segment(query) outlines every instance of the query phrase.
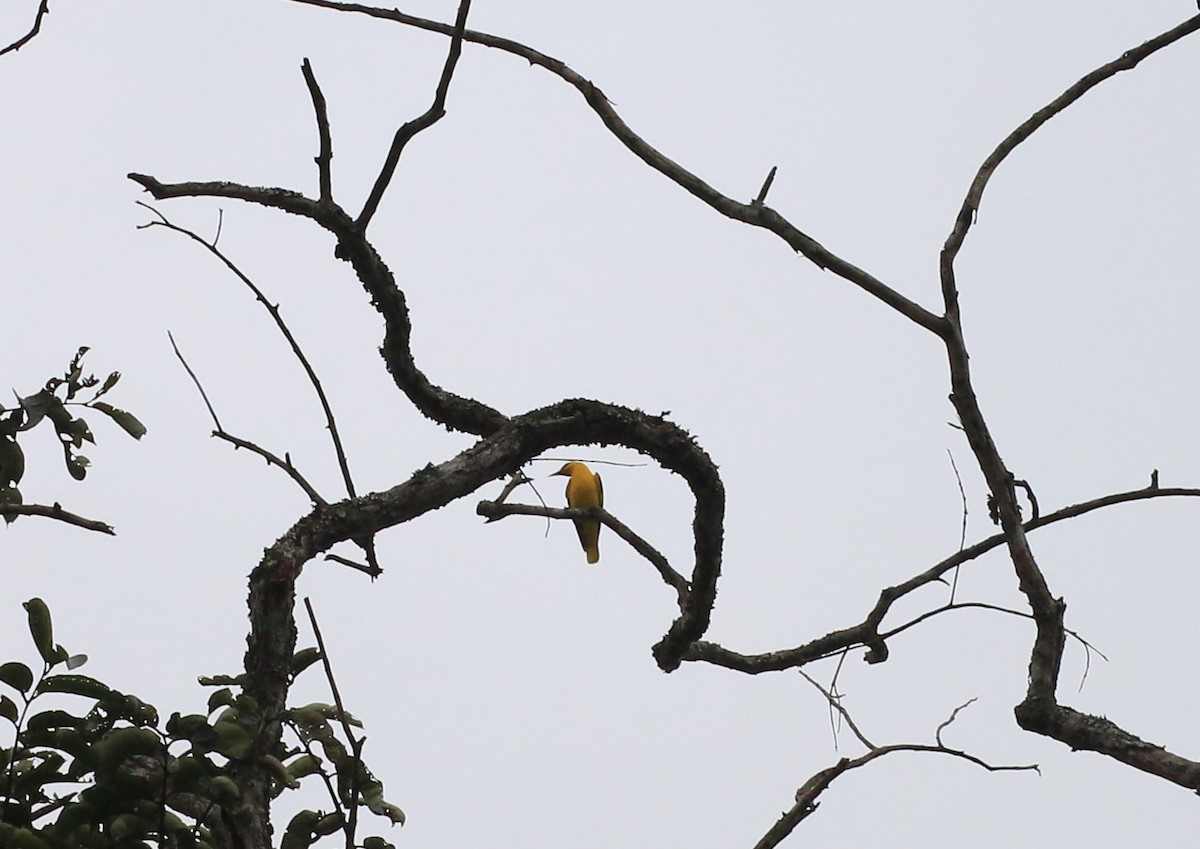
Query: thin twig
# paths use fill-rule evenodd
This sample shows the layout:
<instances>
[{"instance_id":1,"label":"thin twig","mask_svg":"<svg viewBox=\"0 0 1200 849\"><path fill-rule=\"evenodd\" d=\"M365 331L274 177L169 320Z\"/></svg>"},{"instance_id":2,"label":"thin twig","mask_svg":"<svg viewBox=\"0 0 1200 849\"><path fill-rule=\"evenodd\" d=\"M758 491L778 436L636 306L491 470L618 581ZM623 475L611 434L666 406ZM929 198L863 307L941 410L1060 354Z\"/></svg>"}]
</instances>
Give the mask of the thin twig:
<instances>
[{"instance_id":1,"label":"thin twig","mask_svg":"<svg viewBox=\"0 0 1200 849\"><path fill-rule=\"evenodd\" d=\"M832 691L826 689L802 669L796 670L825 697L831 709L837 712L860 742L869 750L878 749L876 745L869 741L856 725L851 716L841 703L840 698L836 697Z\"/></svg>"},{"instance_id":2,"label":"thin twig","mask_svg":"<svg viewBox=\"0 0 1200 849\"><path fill-rule=\"evenodd\" d=\"M944 745L941 739L941 731L951 725L955 720L960 711L977 701L977 697L973 697L967 701L954 709L948 718L938 725L935 731L935 739L938 746L943 747Z\"/></svg>"},{"instance_id":3,"label":"thin twig","mask_svg":"<svg viewBox=\"0 0 1200 849\"><path fill-rule=\"evenodd\" d=\"M445 115L445 104L451 80L460 55L467 16L470 8L470 0L461 0L453 30L449 50L435 94L434 101L426 112L417 118L402 125L396 132L382 168L356 221L359 231L365 231L379 204L393 176L404 148L418 133L430 127Z\"/></svg>"},{"instance_id":4,"label":"thin twig","mask_svg":"<svg viewBox=\"0 0 1200 849\"><path fill-rule=\"evenodd\" d=\"M366 738L358 738L353 733L336 683L326 647L310 599L305 597L304 602L317 644L318 649L338 714L339 721L350 745L354 760L354 770L351 788L347 829L347 846L354 846L353 839L356 834L358 806L357 801L359 776L362 770L361 754Z\"/></svg>"},{"instance_id":5,"label":"thin twig","mask_svg":"<svg viewBox=\"0 0 1200 849\"><path fill-rule=\"evenodd\" d=\"M820 268L828 270L859 287L919 325L941 336L946 332L946 320L826 248L766 204L743 203L725 195L645 141L627 125L601 90L590 81L559 60L515 41L472 30L459 31L458 27L389 9L333 0L292 0L299 3L340 11L354 12L479 44L517 56L552 73L577 90L615 138L646 164L724 216L775 233L793 249Z\"/></svg>"},{"instance_id":6,"label":"thin twig","mask_svg":"<svg viewBox=\"0 0 1200 849\"><path fill-rule=\"evenodd\" d=\"M244 448L264 458L269 465L274 465L280 468L302 488L315 505L327 506L327 502L295 467L286 456L282 458L254 443L228 433L221 425L203 387L198 378L178 348L172 335L167 332L176 355L196 386L214 422L215 429L212 433L213 436L233 444L237 448Z\"/></svg>"},{"instance_id":7,"label":"thin twig","mask_svg":"<svg viewBox=\"0 0 1200 849\"><path fill-rule=\"evenodd\" d=\"M313 503L319 506L328 506L328 502L323 498L291 462L287 454L282 458L254 443L231 434L222 430L214 430L211 435L228 442L238 448L246 449L263 458L268 464L279 467L303 489Z\"/></svg>"},{"instance_id":8,"label":"thin twig","mask_svg":"<svg viewBox=\"0 0 1200 849\"><path fill-rule=\"evenodd\" d=\"M49 13L49 0L41 0L40 4L35 16L33 24L29 32L14 42L0 50L0 57L7 53L17 51L27 43L37 36L40 31L43 17Z\"/></svg>"},{"instance_id":9,"label":"thin twig","mask_svg":"<svg viewBox=\"0 0 1200 849\"><path fill-rule=\"evenodd\" d=\"M180 351L170 331L168 331L168 336L175 354L183 366L199 392L214 423L215 428L219 432L225 432L204 389L198 378Z\"/></svg>"},{"instance_id":10,"label":"thin twig","mask_svg":"<svg viewBox=\"0 0 1200 849\"><path fill-rule=\"evenodd\" d=\"M89 530L116 536L115 528L104 522L83 517L65 510L57 503L49 506L36 504L0 504L0 516L5 517L24 515L39 516L49 518Z\"/></svg>"},{"instance_id":11,"label":"thin twig","mask_svg":"<svg viewBox=\"0 0 1200 849\"><path fill-rule=\"evenodd\" d=\"M843 758L836 764L818 772L808 779L796 792L794 805L782 814L780 818L755 845L753 849L774 849L805 819L817 810L819 805L817 798L839 776L887 755L899 752L933 753L946 755L967 761L990 771L1031 771L1040 772L1038 765L994 765L963 751L936 746L916 744L895 744L876 748L855 759Z\"/></svg>"},{"instance_id":12,"label":"thin twig","mask_svg":"<svg viewBox=\"0 0 1200 849\"><path fill-rule=\"evenodd\" d=\"M960 493L962 505L962 519L960 533L959 551L961 552L965 546L968 520L968 502L961 476L951 450L947 447L947 452L954 472ZM959 567L955 567L953 578L951 584L950 603L954 603L959 573Z\"/></svg>"},{"instance_id":13,"label":"thin twig","mask_svg":"<svg viewBox=\"0 0 1200 849\"><path fill-rule=\"evenodd\" d=\"M765 201L770 188L775 178L777 171L777 166L772 166L756 198L752 201L752 205L761 206Z\"/></svg>"},{"instance_id":14,"label":"thin twig","mask_svg":"<svg viewBox=\"0 0 1200 849\"><path fill-rule=\"evenodd\" d=\"M948 571L1005 544L1006 538L1003 533L998 533L960 551L904 582L882 590L875 606L863 621L855 625L835 631L797 647L754 655L740 654L708 641L698 641L684 654L684 660L706 662L749 674L755 674L792 668L834 655L843 650L881 640L878 628L884 617L896 601L917 589L940 579ZM1066 507L1026 523L1025 530L1030 531L1106 507L1129 502L1162 497L1200 497L1200 488L1146 488L1108 495ZM1082 642L1082 638L1065 628L1067 634ZM960 604L955 607L980 606L976 603ZM889 635L894 635L903 629L894 629Z\"/></svg>"},{"instance_id":15,"label":"thin twig","mask_svg":"<svg viewBox=\"0 0 1200 849\"><path fill-rule=\"evenodd\" d=\"M256 299L268 312L304 370L317 396L322 408L337 460L348 495L355 498L356 493L345 452L330 403L321 383L309 361L283 319L278 306L270 302L256 284L213 243L208 242L191 230L175 225L154 207L138 202L142 206L156 214L160 220L142 226L161 226L186 236L202 246L225 265L254 295Z\"/></svg>"},{"instance_id":16,"label":"thin twig","mask_svg":"<svg viewBox=\"0 0 1200 849\"><path fill-rule=\"evenodd\" d=\"M1161 49L1200 29L1200 14L1124 53L1116 59L1088 73L1011 132L981 164L969 188L943 249L940 266L943 294L948 316L958 314L958 298L954 272L954 261L977 215L985 188L998 167L1013 150L1053 117L1059 114L1097 85L1122 71L1133 69L1144 59Z\"/></svg>"},{"instance_id":17,"label":"thin twig","mask_svg":"<svg viewBox=\"0 0 1200 849\"><path fill-rule=\"evenodd\" d=\"M378 577L384 571L376 564L361 564L335 554L329 553L324 556L324 560L335 562L362 572L374 578Z\"/></svg>"},{"instance_id":18,"label":"thin twig","mask_svg":"<svg viewBox=\"0 0 1200 849\"><path fill-rule=\"evenodd\" d=\"M308 58L302 61L302 71L312 102L318 129L320 149L315 161L318 167L319 185L319 201L332 203L331 172L332 147L330 126L328 117L326 100L317 82Z\"/></svg>"}]
</instances>

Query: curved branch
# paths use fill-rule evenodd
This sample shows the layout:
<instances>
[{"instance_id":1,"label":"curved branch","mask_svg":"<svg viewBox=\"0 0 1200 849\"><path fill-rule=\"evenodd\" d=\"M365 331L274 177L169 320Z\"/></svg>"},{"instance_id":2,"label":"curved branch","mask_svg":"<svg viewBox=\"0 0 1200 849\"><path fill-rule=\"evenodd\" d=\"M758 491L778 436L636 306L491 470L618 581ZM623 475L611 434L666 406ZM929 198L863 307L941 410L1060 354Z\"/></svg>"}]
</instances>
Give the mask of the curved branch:
<instances>
[{"instance_id":1,"label":"curved branch","mask_svg":"<svg viewBox=\"0 0 1200 849\"><path fill-rule=\"evenodd\" d=\"M1037 765L994 765L965 752L936 745L910 744L894 744L875 748L855 759L843 758L834 765L818 772L808 779L796 792L795 802L755 845L753 849L772 849L780 844L802 821L815 812L819 804L817 799L837 777L887 755L899 752L933 753L942 754L970 762L989 771L1038 771Z\"/></svg>"},{"instance_id":2,"label":"curved branch","mask_svg":"<svg viewBox=\"0 0 1200 849\"><path fill-rule=\"evenodd\" d=\"M791 248L822 269L828 270L859 287L909 319L940 336L945 332L945 320L901 294L864 270L843 259L800 230L776 211L760 202L743 203L726 196L646 142L626 124L600 89L561 61L515 41L467 29L462 34L463 40L512 54L552 73L576 89L613 135L644 163L728 218L768 230L783 239ZM331 0L292 0L300 3L338 11L353 12L448 36L455 36L455 28L450 25L393 10Z\"/></svg>"},{"instance_id":3,"label":"curved branch","mask_svg":"<svg viewBox=\"0 0 1200 849\"><path fill-rule=\"evenodd\" d=\"M684 655L683 660L706 662L749 674L778 671L801 666L850 648L879 645L887 637L898 633L899 629L886 634L880 634L879 626L895 602L917 589L940 579L945 573L1007 543L1005 534L998 533L959 551L902 583L882 590L876 604L861 623L829 634L794 648L758 654L748 655L732 651L714 643L699 641ZM1160 488L1155 481L1150 487L1112 494L1065 507L1025 524L1025 529L1029 531L1113 505L1161 497L1200 497L1200 488Z\"/></svg>"},{"instance_id":4,"label":"curved branch","mask_svg":"<svg viewBox=\"0 0 1200 849\"><path fill-rule=\"evenodd\" d=\"M386 265L346 212L332 200L316 201L296 192L280 188L253 187L227 182L186 182L166 184L151 176L131 173L127 177L141 185L159 200L184 197L227 197L278 209L310 219L338 238L337 256L350 262L377 310L385 320L385 336L381 352L396 385L423 414L448 428L477 435L494 433L508 421L507 417L481 402L454 394L433 384L416 365L410 350L411 326L405 298Z\"/></svg>"},{"instance_id":5,"label":"curved branch","mask_svg":"<svg viewBox=\"0 0 1200 849\"><path fill-rule=\"evenodd\" d=\"M1088 73L1010 133L982 163L971 184L942 251L940 267L944 297L948 315L957 314L957 291L954 276L954 261L977 215L984 190L996 169L1013 150L1052 118L1063 111L1097 85L1123 71L1133 69L1144 59L1161 49L1200 29L1200 14L1132 49L1125 51L1120 57Z\"/></svg>"},{"instance_id":6,"label":"curved branch","mask_svg":"<svg viewBox=\"0 0 1200 849\"><path fill-rule=\"evenodd\" d=\"M15 52L39 34L43 18L49 13L49 0L41 0L32 26L28 33L0 50L0 56L10 52Z\"/></svg>"}]
</instances>

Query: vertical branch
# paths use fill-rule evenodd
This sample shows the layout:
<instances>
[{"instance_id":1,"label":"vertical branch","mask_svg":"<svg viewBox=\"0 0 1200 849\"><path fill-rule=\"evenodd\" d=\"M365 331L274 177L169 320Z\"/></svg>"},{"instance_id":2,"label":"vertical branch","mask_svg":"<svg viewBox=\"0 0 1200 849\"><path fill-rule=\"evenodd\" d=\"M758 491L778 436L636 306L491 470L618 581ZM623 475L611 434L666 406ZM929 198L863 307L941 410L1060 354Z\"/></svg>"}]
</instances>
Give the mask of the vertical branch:
<instances>
[{"instance_id":1,"label":"vertical branch","mask_svg":"<svg viewBox=\"0 0 1200 849\"><path fill-rule=\"evenodd\" d=\"M364 231L375 213L392 178L404 148L415 135L436 123L445 113L444 107L453 74L460 54L471 0L461 0L448 53L436 91L434 101L428 110L416 119L406 123L397 130L381 171L356 222L359 229Z\"/></svg>"},{"instance_id":2,"label":"vertical branch","mask_svg":"<svg viewBox=\"0 0 1200 849\"><path fill-rule=\"evenodd\" d=\"M302 72L312 100L319 136L319 154L314 160L318 166L319 182L319 201L324 204L332 202L331 175L332 144L330 127L328 119L326 100L317 82L308 58L304 58L302 65Z\"/></svg>"}]
</instances>

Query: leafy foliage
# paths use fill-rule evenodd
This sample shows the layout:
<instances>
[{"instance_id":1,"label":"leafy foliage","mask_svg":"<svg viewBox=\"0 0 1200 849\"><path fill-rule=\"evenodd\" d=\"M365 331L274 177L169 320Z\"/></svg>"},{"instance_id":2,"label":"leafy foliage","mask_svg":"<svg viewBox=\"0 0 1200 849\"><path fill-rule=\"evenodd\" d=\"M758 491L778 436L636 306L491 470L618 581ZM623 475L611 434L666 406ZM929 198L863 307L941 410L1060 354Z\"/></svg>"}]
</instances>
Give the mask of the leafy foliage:
<instances>
[{"instance_id":1,"label":"leafy foliage","mask_svg":"<svg viewBox=\"0 0 1200 849\"><path fill-rule=\"evenodd\" d=\"M88 660L55 644L49 608L36 597L25 603L31 637L42 662L40 672L20 661L0 663L0 726L13 728L12 746L0 748L0 846L35 849L121 849L155 846L171 849L214 849L229 845L245 802L230 772L251 759L267 767L274 780L272 799L312 775L329 787L332 811L302 811L293 818L281 840L285 849L306 849L325 836L342 833L355 845L386 849L393 845L378 836L357 841L355 812L360 806L395 823L404 821L403 812L383 799L383 788L359 758L362 740L338 738L361 723L335 706L317 703L287 710L282 717L267 718L252 698L225 685L210 695L205 714L172 714L161 730L155 708L96 679L72 672ZM264 745L272 718L291 731L297 744ZM314 662L313 649L298 651L294 670ZM44 700L67 695L69 707L47 707Z\"/></svg>"},{"instance_id":2,"label":"leafy foliage","mask_svg":"<svg viewBox=\"0 0 1200 849\"><path fill-rule=\"evenodd\" d=\"M113 389L122 375L115 371L102 381L90 374L84 375L82 360L89 349L81 346L74 356L62 376L49 379L40 391L17 399L17 406L10 408L0 407L0 504L23 504L19 485L25 473L25 454L18 440L20 435L45 422L49 422L54 428L63 451L67 470L74 479L81 480L86 476L91 460L79 452L85 442L95 444L95 439L87 422L81 417L74 415L68 407L84 407L104 414L135 439L140 439L146 432L145 426L132 414L99 399ZM17 518L17 514L4 514L5 521L10 523Z\"/></svg>"}]
</instances>

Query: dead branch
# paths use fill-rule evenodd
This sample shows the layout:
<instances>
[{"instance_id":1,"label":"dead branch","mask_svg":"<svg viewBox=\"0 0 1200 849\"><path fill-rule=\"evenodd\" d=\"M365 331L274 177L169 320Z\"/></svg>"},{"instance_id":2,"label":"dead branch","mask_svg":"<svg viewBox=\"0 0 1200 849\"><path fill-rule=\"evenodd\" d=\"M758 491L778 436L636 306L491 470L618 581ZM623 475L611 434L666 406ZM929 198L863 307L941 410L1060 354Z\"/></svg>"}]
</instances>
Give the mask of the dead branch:
<instances>
[{"instance_id":1,"label":"dead branch","mask_svg":"<svg viewBox=\"0 0 1200 849\"><path fill-rule=\"evenodd\" d=\"M706 662L749 674L756 674L793 668L833 655L845 649L872 645L884 639L878 629L883 619L896 601L921 587L939 580L948 571L973 560L1006 543L1006 534L998 533L957 552L903 583L883 589L876 604L863 621L851 627L838 630L794 648L752 655L740 654L708 641L698 641L685 655L683 660ZM1030 531L1109 506L1158 497L1200 497L1200 489L1190 488L1145 488L1112 494L1066 507L1027 523L1024 528Z\"/></svg>"},{"instance_id":2,"label":"dead branch","mask_svg":"<svg viewBox=\"0 0 1200 849\"><path fill-rule=\"evenodd\" d=\"M917 324L939 335L945 334L945 320L908 298L870 274L827 249L764 203L743 203L723 194L649 144L627 125L601 90L561 61L515 41L472 30L461 32L461 40L510 53L554 74L576 89L613 135L639 159L724 216L775 233L793 249L822 269L828 270L859 287ZM454 26L397 11L332 0L293 0L300 3L340 11L357 13L452 37L457 33Z\"/></svg>"},{"instance_id":3,"label":"dead branch","mask_svg":"<svg viewBox=\"0 0 1200 849\"><path fill-rule=\"evenodd\" d=\"M541 516L553 519L593 518L599 520L654 566L665 583L676 590L679 607L684 610L689 597L690 585L686 578L671 567L666 557L604 508L555 508L544 506L513 504L497 501L481 501L476 508L477 514L492 522L510 515L522 515Z\"/></svg>"},{"instance_id":4,"label":"dead branch","mask_svg":"<svg viewBox=\"0 0 1200 849\"><path fill-rule=\"evenodd\" d=\"M31 29L23 36L0 50L0 56L10 52L15 52L17 51L39 34L43 18L49 14L49 0L41 0L34 19Z\"/></svg>"},{"instance_id":5,"label":"dead branch","mask_svg":"<svg viewBox=\"0 0 1200 849\"><path fill-rule=\"evenodd\" d=\"M206 241L193 231L173 224L161 212L146 204L138 203L153 212L159 219L142 226L147 227L160 226L186 236L203 247L214 256L246 286L269 314L307 376L316 394L323 412L347 493L352 497L356 494L346 455L332 408L319 378L301 347L284 320L277 304L270 302L260 288L212 242ZM219 431L222 430L202 388L201 393ZM189 367L188 372L199 389L199 382ZM175 354L184 361L176 347ZM324 503L320 499L315 503Z\"/></svg>"},{"instance_id":6,"label":"dead branch","mask_svg":"<svg viewBox=\"0 0 1200 849\"><path fill-rule=\"evenodd\" d=\"M115 529L110 525L104 522L83 517L65 510L57 502L52 505L26 504L0 504L0 517L13 517L21 515L39 516L52 519L89 530L115 536Z\"/></svg>"}]
</instances>

